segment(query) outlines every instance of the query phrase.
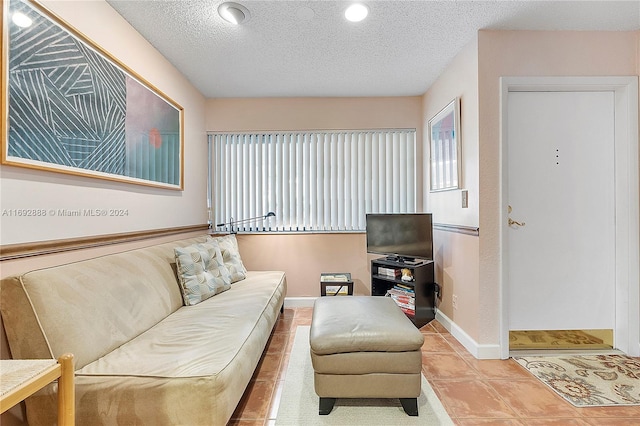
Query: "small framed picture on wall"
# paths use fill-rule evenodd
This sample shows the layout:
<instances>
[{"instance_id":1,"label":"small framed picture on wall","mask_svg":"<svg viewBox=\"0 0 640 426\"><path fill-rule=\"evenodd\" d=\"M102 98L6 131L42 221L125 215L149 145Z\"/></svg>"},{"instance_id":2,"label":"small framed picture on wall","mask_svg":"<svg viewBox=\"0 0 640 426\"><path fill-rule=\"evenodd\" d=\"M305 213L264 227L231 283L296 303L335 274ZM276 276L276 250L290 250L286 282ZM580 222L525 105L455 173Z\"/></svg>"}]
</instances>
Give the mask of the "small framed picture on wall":
<instances>
[{"instance_id":1,"label":"small framed picture on wall","mask_svg":"<svg viewBox=\"0 0 640 426\"><path fill-rule=\"evenodd\" d=\"M442 191L456 189L461 187L461 150L460 125L460 98L457 97L432 118L430 119L428 124L430 157L430 188L431 192Z\"/></svg>"}]
</instances>

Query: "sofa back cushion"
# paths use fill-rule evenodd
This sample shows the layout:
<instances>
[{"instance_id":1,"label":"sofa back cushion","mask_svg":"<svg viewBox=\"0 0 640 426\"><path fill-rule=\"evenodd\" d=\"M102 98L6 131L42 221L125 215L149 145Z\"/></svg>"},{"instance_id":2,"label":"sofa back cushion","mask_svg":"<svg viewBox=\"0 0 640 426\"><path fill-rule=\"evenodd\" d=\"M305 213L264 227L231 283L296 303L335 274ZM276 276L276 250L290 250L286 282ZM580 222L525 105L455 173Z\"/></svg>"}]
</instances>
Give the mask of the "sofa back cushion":
<instances>
[{"instance_id":1,"label":"sofa back cushion","mask_svg":"<svg viewBox=\"0 0 640 426\"><path fill-rule=\"evenodd\" d=\"M13 358L56 358L66 352L74 353L77 368L81 368L144 332L181 307L183 302L176 275L174 248L206 241L206 237L199 237L133 250L69 264L30 272L3 280L1 286L0 303L5 327Z\"/></svg>"}]
</instances>

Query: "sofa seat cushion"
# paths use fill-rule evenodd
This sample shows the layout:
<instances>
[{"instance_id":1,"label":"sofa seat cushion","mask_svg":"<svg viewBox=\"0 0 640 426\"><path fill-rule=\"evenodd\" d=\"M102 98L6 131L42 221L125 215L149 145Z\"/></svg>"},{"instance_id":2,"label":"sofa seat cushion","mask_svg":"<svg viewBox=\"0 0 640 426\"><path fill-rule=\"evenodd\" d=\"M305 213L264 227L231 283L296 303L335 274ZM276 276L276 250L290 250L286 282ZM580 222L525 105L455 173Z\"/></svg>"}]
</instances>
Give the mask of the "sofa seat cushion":
<instances>
[{"instance_id":1,"label":"sofa seat cushion","mask_svg":"<svg viewBox=\"0 0 640 426\"><path fill-rule=\"evenodd\" d=\"M184 306L142 334L76 372L78 376L87 375L141 376L154 377L192 377L216 375L230 365L242 348L268 306L281 301L285 290L283 272L265 271L248 271L246 279L233 285L231 289L193 306ZM271 318L273 324L276 318Z\"/></svg>"}]
</instances>

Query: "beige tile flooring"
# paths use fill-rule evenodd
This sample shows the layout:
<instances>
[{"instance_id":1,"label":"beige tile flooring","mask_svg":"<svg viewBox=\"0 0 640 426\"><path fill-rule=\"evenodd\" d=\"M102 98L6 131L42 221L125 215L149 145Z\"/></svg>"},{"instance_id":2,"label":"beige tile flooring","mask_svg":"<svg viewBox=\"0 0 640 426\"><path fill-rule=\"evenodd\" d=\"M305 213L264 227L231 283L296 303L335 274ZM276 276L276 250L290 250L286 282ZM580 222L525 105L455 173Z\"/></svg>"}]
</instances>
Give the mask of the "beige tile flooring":
<instances>
[{"instance_id":1,"label":"beige tile flooring","mask_svg":"<svg viewBox=\"0 0 640 426\"><path fill-rule=\"evenodd\" d=\"M423 372L456 425L635 425L640 425L640 406L577 408L565 401L527 372L513 360L477 360L435 320L420 329L426 339L423 348ZM312 308L285 309L278 320L256 372L228 425L274 425L294 334L298 325L310 325Z\"/></svg>"}]
</instances>

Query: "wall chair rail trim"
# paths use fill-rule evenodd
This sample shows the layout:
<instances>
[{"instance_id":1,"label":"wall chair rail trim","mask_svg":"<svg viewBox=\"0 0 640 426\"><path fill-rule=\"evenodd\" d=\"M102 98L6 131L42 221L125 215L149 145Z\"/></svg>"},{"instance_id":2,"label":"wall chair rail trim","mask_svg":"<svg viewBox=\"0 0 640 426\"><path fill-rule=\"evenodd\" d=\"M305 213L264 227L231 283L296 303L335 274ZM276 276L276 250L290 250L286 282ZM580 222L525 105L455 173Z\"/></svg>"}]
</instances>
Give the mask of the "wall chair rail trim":
<instances>
[{"instance_id":1,"label":"wall chair rail trim","mask_svg":"<svg viewBox=\"0 0 640 426\"><path fill-rule=\"evenodd\" d=\"M449 232L459 233L467 235L479 236L479 227L473 227L461 225L448 224L438 223L434 223L433 226L434 230L437 230Z\"/></svg>"},{"instance_id":2,"label":"wall chair rail trim","mask_svg":"<svg viewBox=\"0 0 640 426\"><path fill-rule=\"evenodd\" d=\"M110 234L95 236L24 243L5 245L0 246L0 261L10 260L42 255L59 253L68 251L92 248L165 236L190 232L202 231L206 232L209 228L208 224L202 224L200 225L195 225L130 232L126 233Z\"/></svg>"}]
</instances>

